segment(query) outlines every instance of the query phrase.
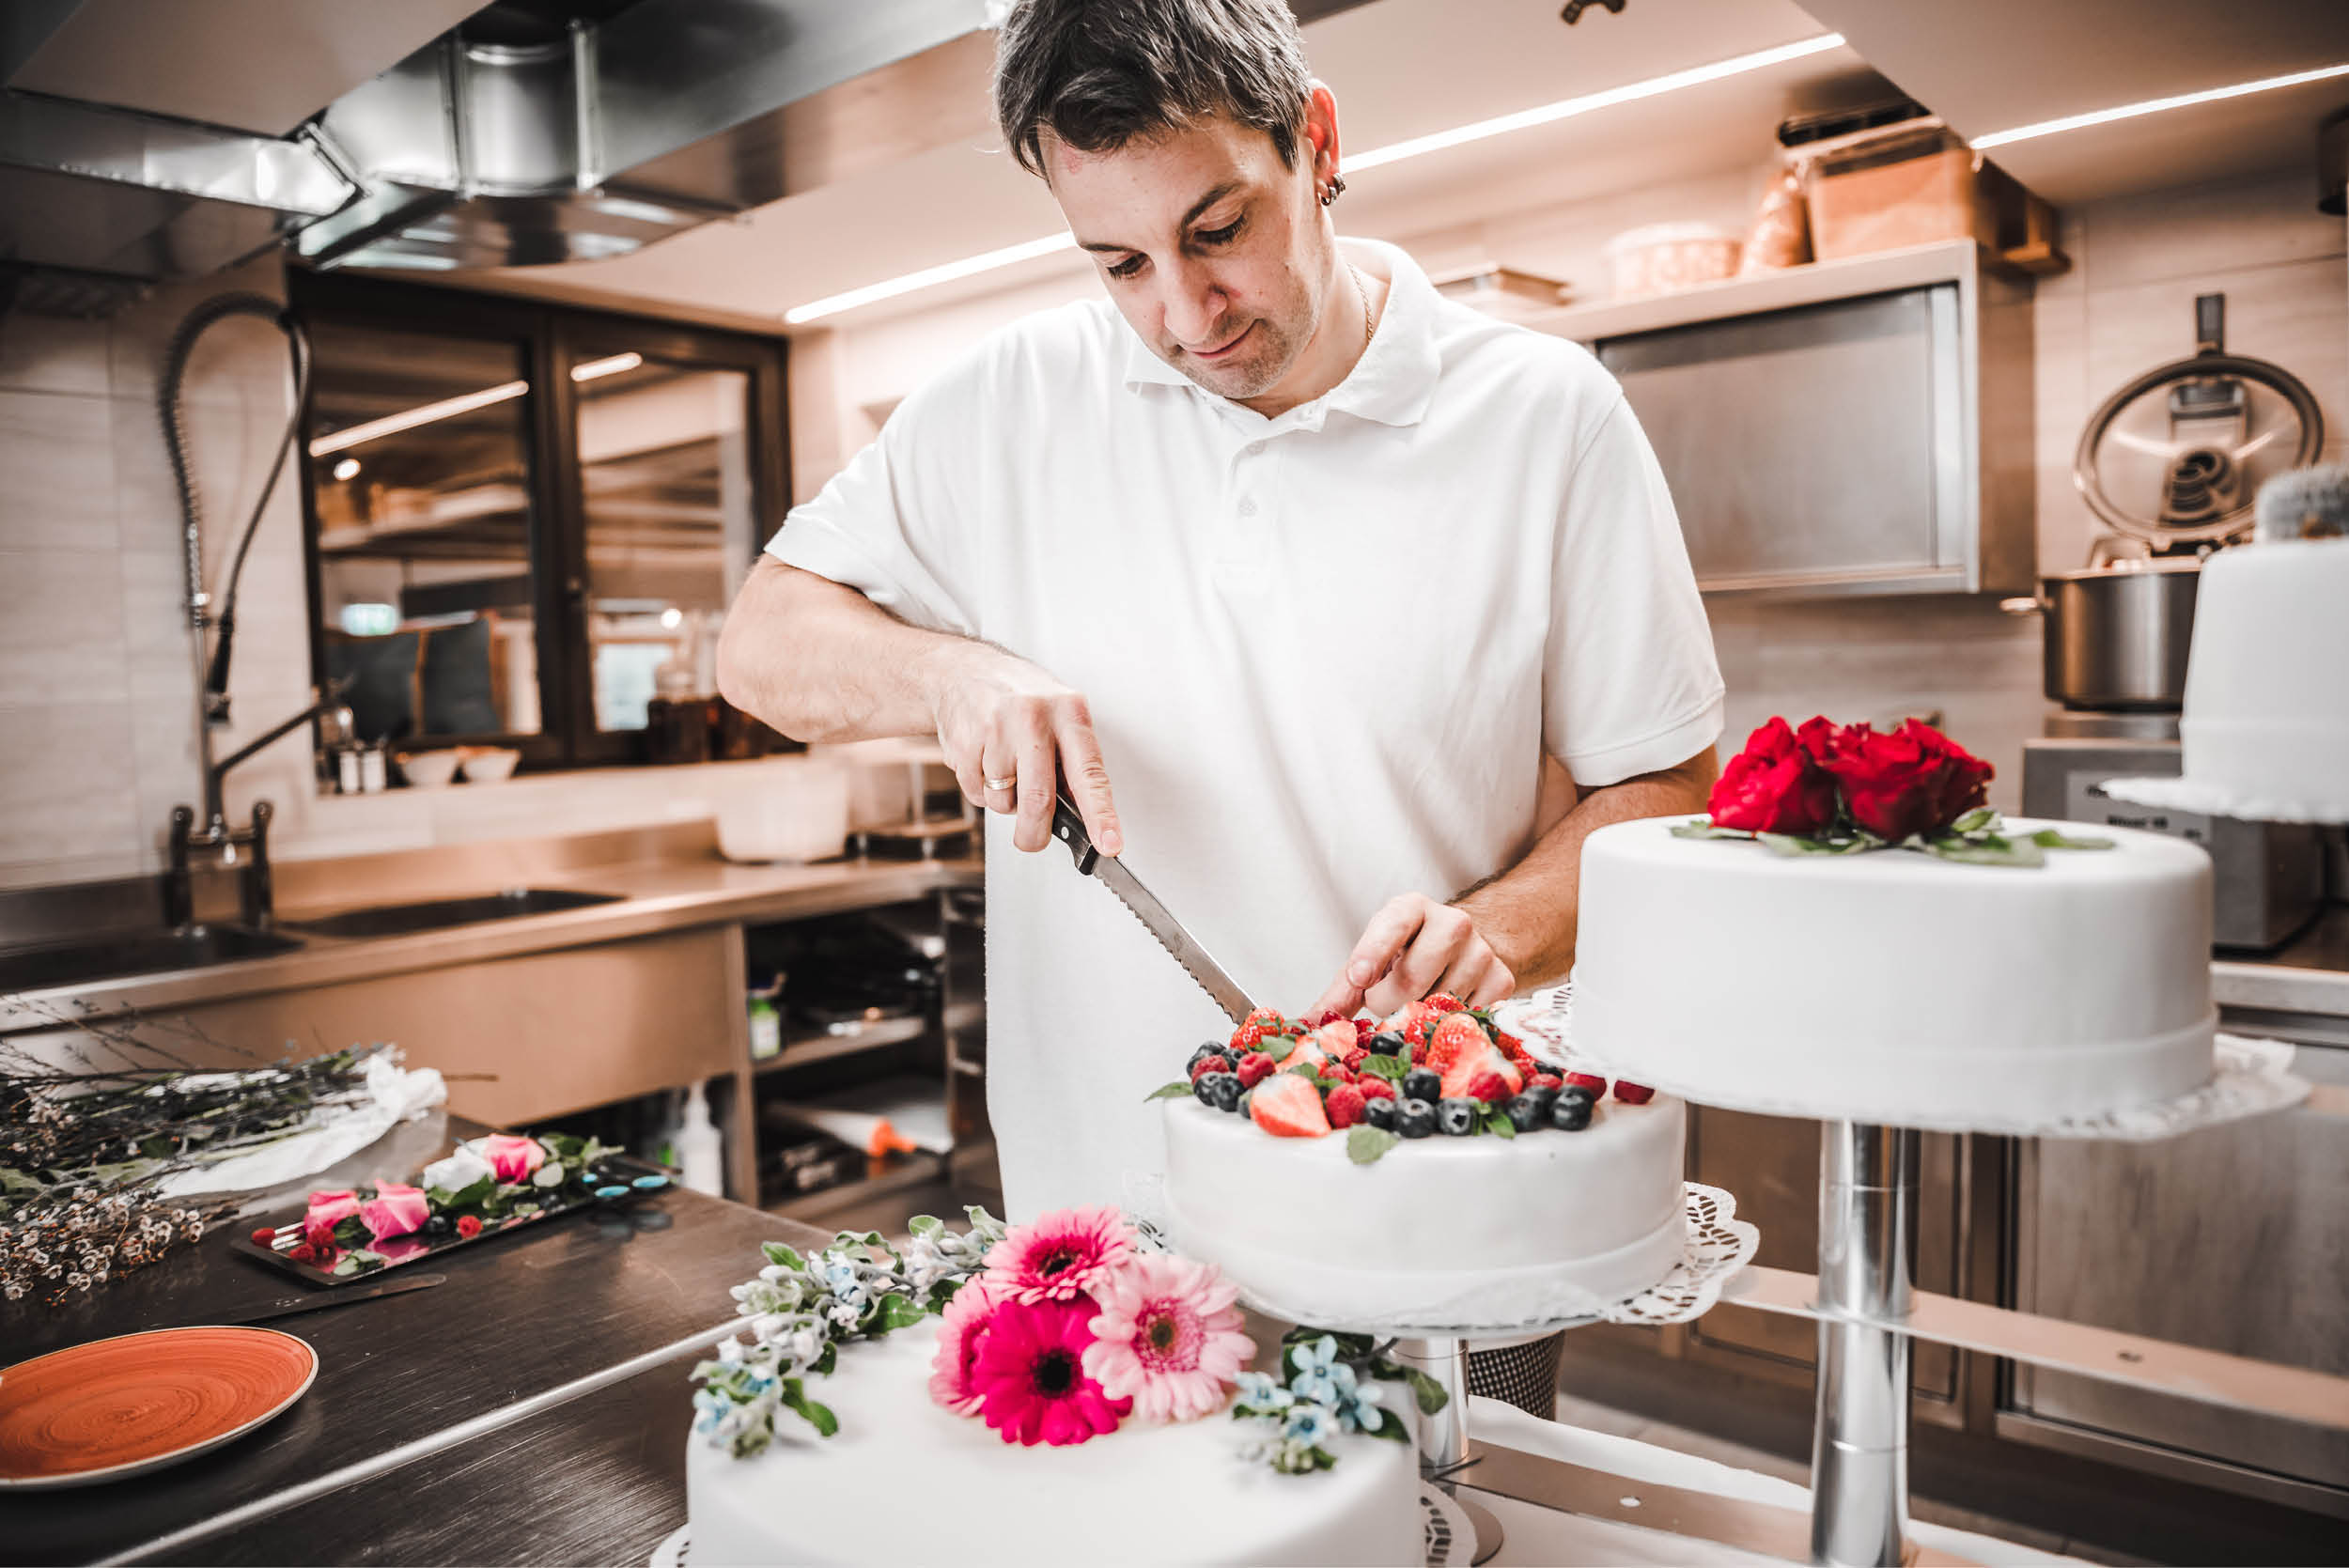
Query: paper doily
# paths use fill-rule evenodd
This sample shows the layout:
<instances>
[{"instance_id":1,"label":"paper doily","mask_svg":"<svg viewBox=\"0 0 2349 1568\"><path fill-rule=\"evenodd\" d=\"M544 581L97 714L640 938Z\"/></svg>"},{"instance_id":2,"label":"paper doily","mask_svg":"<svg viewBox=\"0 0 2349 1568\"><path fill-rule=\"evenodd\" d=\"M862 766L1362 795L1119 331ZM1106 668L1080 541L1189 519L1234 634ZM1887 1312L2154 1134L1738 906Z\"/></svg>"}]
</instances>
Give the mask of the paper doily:
<instances>
[{"instance_id":1,"label":"paper doily","mask_svg":"<svg viewBox=\"0 0 2349 1568\"><path fill-rule=\"evenodd\" d=\"M688 1568L691 1528L690 1524L680 1527L656 1545L648 1562L647 1568Z\"/></svg>"},{"instance_id":2,"label":"paper doily","mask_svg":"<svg viewBox=\"0 0 2349 1568\"><path fill-rule=\"evenodd\" d=\"M2174 777L2115 778L2100 782L2098 790L2114 799L2139 805L2242 819L2293 823L2336 824L2349 821L2349 798L2313 803L2305 799L2260 793L2248 793L2206 780Z\"/></svg>"},{"instance_id":3,"label":"paper doily","mask_svg":"<svg viewBox=\"0 0 2349 1568\"><path fill-rule=\"evenodd\" d=\"M2095 1141L2153 1141L2294 1108L2309 1097L2311 1085L2290 1071L2295 1048L2287 1043L2219 1033L2214 1040L2214 1077L2199 1088L2170 1101L2090 1114L2033 1118L2028 1106L2018 1105L2010 1118L1986 1115L1937 1116L1921 1110L1890 1117L1843 1117L1930 1131ZM1579 1048L1571 1032L1571 986L1560 986L1497 1009L1497 1018L1536 1056L1558 1066L1614 1076L1607 1062ZM1797 1096L1725 1096L1701 1084L1671 1081L1638 1068L1637 1081L1696 1104L1766 1114L1812 1119L1823 1114L1815 1103Z\"/></svg>"}]
</instances>

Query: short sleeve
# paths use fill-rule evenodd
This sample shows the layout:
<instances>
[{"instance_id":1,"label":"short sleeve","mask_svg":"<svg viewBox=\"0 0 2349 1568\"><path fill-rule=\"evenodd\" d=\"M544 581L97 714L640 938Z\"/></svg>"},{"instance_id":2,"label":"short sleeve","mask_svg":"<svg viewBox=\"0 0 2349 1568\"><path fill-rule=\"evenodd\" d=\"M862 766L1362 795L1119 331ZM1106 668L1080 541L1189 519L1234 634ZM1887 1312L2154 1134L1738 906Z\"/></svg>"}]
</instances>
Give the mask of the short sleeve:
<instances>
[{"instance_id":1,"label":"short sleeve","mask_svg":"<svg viewBox=\"0 0 2349 1568\"><path fill-rule=\"evenodd\" d=\"M893 412L880 433L815 496L793 509L765 549L776 560L849 587L914 626L969 636L979 634L975 599L976 517L969 499L979 411L986 406L983 364L970 359L910 396Z\"/></svg>"},{"instance_id":2,"label":"short sleeve","mask_svg":"<svg viewBox=\"0 0 2349 1568\"><path fill-rule=\"evenodd\" d=\"M1545 650L1544 745L1586 789L1677 765L1712 745L1722 732L1724 692L1708 624L1664 476L1629 405L1618 394L1569 472L1555 550L1551 624Z\"/></svg>"}]
</instances>

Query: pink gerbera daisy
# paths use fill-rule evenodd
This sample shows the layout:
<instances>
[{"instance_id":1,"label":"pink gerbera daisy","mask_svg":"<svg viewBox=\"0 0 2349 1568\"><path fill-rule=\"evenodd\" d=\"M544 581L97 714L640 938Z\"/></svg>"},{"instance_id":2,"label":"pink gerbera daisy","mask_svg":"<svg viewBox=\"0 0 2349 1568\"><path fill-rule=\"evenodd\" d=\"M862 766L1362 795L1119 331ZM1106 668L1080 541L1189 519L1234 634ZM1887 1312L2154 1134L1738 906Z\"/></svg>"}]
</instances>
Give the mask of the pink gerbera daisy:
<instances>
[{"instance_id":1,"label":"pink gerbera daisy","mask_svg":"<svg viewBox=\"0 0 2349 1568\"><path fill-rule=\"evenodd\" d=\"M1221 1405L1224 1388L1252 1358L1255 1346L1241 1329L1244 1316L1235 1304L1237 1288L1207 1265L1169 1255L1135 1254L1094 1290L1100 1311L1091 1327L1096 1342L1083 1354L1083 1368L1110 1396L1132 1398L1136 1414L1148 1421L1170 1422L1206 1417Z\"/></svg>"},{"instance_id":2,"label":"pink gerbera daisy","mask_svg":"<svg viewBox=\"0 0 2349 1568\"><path fill-rule=\"evenodd\" d=\"M944 1308L928 1389L935 1403L958 1415L974 1415L980 1407L980 1394L972 1378L978 1352L993 1314L1003 1298L1003 1293L982 1277L970 1280L957 1290Z\"/></svg>"},{"instance_id":3,"label":"pink gerbera daisy","mask_svg":"<svg viewBox=\"0 0 2349 1568\"><path fill-rule=\"evenodd\" d=\"M1006 1301L998 1306L979 1344L972 1376L987 1424L1000 1432L1006 1443L1068 1445L1114 1430L1131 1401L1112 1398L1083 1371L1082 1357L1093 1338L1090 1325L1095 1313L1091 1303Z\"/></svg>"},{"instance_id":4,"label":"pink gerbera daisy","mask_svg":"<svg viewBox=\"0 0 2349 1568\"><path fill-rule=\"evenodd\" d=\"M1116 1209L1107 1205L1054 1211L1030 1225L1015 1226L989 1251L986 1260L988 1276L1010 1296L1023 1302L1073 1301L1088 1294L1096 1281L1131 1253L1131 1237Z\"/></svg>"}]
</instances>

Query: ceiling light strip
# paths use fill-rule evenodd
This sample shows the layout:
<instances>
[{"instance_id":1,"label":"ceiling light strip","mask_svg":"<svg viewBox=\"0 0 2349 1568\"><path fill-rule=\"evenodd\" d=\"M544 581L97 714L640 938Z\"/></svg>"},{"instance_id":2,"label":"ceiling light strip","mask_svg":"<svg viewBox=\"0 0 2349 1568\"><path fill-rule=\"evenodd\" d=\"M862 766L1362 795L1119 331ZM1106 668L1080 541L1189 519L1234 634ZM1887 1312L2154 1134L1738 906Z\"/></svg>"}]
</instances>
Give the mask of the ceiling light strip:
<instances>
[{"instance_id":1,"label":"ceiling light strip","mask_svg":"<svg viewBox=\"0 0 2349 1568\"><path fill-rule=\"evenodd\" d=\"M1777 47L1400 142L1345 159L1347 173L1356 173L1431 152L1750 72L1843 46L1842 35L1826 34ZM1074 247L1073 236L1065 232L951 262L825 298L785 311L783 318L787 325L803 325L832 315Z\"/></svg>"},{"instance_id":2,"label":"ceiling light strip","mask_svg":"<svg viewBox=\"0 0 2349 1568\"><path fill-rule=\"evenodd\" d=\"M639 368L645 363L641 353L630 351L577 365L569 372L570 379L576 383L584 382Z\"/></svg>"},{"instance_id":3,"label":"ceiling light strip","mask_svg":"<svg viewBox=\"0 0 2349 1568\"><path fill-rule=\"evenodd\" d=\"M525 380L513 380L478 391L419 407L332 432L313 440L307 448L312 458L323 457L371 441L523 396L529 389Z\"/></svg>"},{"instance_id":4,"label":"ceiling light strip","mask_svg":"<svg viewBox=\"0 0 2349 1568\"><path fill-rule=\"evenodd\" d=\"M2349 75L2349 62L2211 89L2154 100L2027 125L1969 139L1971 147L1982 150L2057 133L2164 112L2175 109L2304 85Z\"/></svg>"}]
</instances>

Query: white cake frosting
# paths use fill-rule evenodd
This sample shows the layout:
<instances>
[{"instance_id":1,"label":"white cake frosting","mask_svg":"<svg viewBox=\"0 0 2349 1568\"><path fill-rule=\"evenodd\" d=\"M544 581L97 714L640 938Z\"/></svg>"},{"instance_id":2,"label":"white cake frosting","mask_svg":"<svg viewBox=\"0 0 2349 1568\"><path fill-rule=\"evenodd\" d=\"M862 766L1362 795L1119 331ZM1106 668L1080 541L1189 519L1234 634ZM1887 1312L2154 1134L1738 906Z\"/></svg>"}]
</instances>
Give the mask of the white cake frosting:
<instances>
[{"instance_id":1,"label":"white cake frosting","mask_svg":"<svg viewBox=\"0 0 2349 1568\"><path fill-rule=\"evenodd\" d=\"M1293 1322L1345 1328L1512 1327L1585 1315L1654 1287L1683 1256L1685 1107L1663 1094L1643 1106L1603 1100L1586 1129L1403 1141L1374 1164L1352 1163L1344 1133L1313 1139L1273 1137L1249 1121L1188 1099L1166 1102L1165 1211L1175 1249L1217 1265L1259 1309Z\"/></svg>"},{"instance_id":2,"label":"white cake frosting","mask_svg":"<svg viewBox=\"0 0 2349 1568\"><path fill-rule=\"evenodd\" d=\"M1594 831L1583 847L1571 1028L1575 1049L1640 1080L1675 1089L1700 1103L1803 1107L1813 1116L1890 1124L2002 1111L2025 1096L2051 1118L2155 1104L2195 1090L2211 1077L2216 1016L2210 994L2211 868L2202 849L2170 836L2122 829L2071 829L2115 841L2110 850L2050 850L2039 868L1967 865L1899 849L1843 856L1782 857L1756 843L1672 837L1673 816L1613 824ZM2013 820L2009 831L2026 835L2049 824Z\"/></svg>"},{"instance_id":3,"label":"white cake frosting","mask_svg":"<svg viewBox=\"0 0 2349 1568\"><path fill-rule=\"evenodd\" d=\"M1416 1451L1412 1444L1349 1435L1329 1441L1336 1467L1312 1475L1285 1475L1240 1456L1253 1428L1221 1416L1172 1426L1127 1421L1117 1430L1068 1447L1010 1445L979 1419L958 1417L932 1404L926 1386L938 1336L926 1326L842 1347L836 1371L809 1389L839 1416L840 1431L830 1439L787 1423L768 1452L745 1460L690 1436L686 1470L692 1568L747 1568L751 1565L937 1562L973 1565L1221 1563L1413 1565L1424 1561Z\"/></svg>"},{"instance_id":4,"label":"white cake frosting","mask_svg":"<svg viewBox=\"0 0 2349 1568\"><path fill-rule=\"evenodd\" d=\"M2227 815L2270 815L2305 820L2349 821L2349 696L2342 680L2349 668L2349 538L2263 542L2222 551L2206 562L2201 574L2181 726L2184 776L2197 785L2225 791L2237 804Z\"/></svg>"}]
</instances>

